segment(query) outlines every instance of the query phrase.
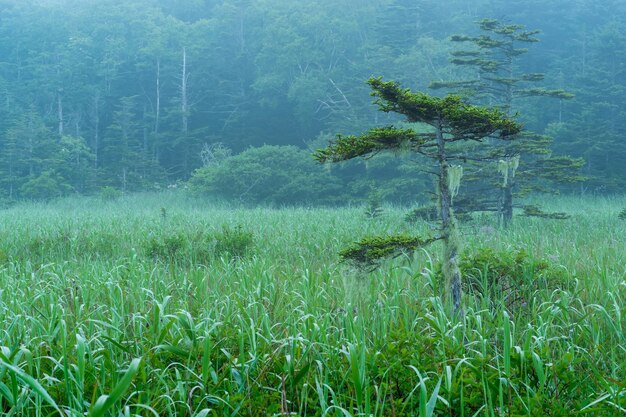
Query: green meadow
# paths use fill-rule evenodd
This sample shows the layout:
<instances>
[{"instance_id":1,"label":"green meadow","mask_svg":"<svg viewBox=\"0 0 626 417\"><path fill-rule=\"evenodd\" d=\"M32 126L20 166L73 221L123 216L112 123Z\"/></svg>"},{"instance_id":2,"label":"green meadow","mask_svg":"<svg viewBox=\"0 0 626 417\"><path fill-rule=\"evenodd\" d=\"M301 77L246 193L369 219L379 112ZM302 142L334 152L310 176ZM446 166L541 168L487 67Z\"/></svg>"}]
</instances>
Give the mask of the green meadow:
<instances>
[{"instance_id":1,"label":"green meadow","mask_svg":"<svg viewBox=\"0 0 626 417\"><path fill-rule=\"evenodd\" d=\"M626 204L626 198L560 197L541 202L551 210L570 212L568 221L517 217L509 229L494 228L492 215L478 216L461 224L464 246L464 317L453 317L439 281L438 245L383 263L376 269L364 271L339 261L338 250L367 235L406 232L435 233L430 223L405 223L406 208L385 206L377 218L367 218L362 207L336 208L237 208L172 192L122 197L111 202L96 198L68 198L48 204L22 204L0 211L0 404L2 416L420 416L626 416L626 221L617 217Z\"/></svg>"}]
</instances>

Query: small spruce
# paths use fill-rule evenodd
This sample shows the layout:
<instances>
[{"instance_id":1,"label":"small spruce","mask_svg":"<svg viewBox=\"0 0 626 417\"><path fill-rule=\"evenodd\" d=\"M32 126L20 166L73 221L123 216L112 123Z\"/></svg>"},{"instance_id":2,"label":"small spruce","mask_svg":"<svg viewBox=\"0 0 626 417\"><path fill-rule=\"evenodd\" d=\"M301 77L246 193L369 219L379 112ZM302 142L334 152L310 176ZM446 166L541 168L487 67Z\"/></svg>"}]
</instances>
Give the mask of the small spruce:
<instances>
[{"instance_id":1,"label":"small spruce","mask_svg":"<svg viewBox=\"0 0 626 417\"><path fill-rule=\"evenodd\" d=\"M365 217L372 219L379 217L383 214L382 201L382 196L379 190L374 190L369 193L367 204L365 208Z\"/></svg>"}]
</instances>

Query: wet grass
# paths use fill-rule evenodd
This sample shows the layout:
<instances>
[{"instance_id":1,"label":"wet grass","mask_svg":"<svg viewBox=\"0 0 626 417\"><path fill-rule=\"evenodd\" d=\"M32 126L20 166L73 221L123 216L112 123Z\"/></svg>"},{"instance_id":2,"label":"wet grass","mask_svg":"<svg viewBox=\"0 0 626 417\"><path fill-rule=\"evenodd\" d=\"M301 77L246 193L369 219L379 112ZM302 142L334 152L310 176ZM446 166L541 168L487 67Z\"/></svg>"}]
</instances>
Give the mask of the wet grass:
<instances>
[{"instance_id":1,"label":"wet grass","mask_svg":"<svg viewBox=\"0 0 626 417\"><path fill-rule=\"evenodd\" d=\"M175 193L124 197L107 203L97 199L67 199L47 205L26 204L0 212L0 404L2 415L135 416L568 416L572 415L615 416L626 411L626 222L617 218L626 200L564 197L549 201L549 210L570 212L574 217L565 221L517 218L509 230L492 229L489 216L462 226L469 255L488 247L500 254L524 249L530 259L544 262L567 278L567 286L549 286L535 270L523 270L525 282L540 282L515 309L505 309L506 303L466 293L464 320L452 319L448 306L440 301L437 274L437 247L384 264L369 274L338 263L337 251L367 234L413 231L429 234L430 226L403 223L403 209L386 207L380 217L367 219L362 208L320 209L242 209L191 200Z\"/></svg>"}]
</instances>

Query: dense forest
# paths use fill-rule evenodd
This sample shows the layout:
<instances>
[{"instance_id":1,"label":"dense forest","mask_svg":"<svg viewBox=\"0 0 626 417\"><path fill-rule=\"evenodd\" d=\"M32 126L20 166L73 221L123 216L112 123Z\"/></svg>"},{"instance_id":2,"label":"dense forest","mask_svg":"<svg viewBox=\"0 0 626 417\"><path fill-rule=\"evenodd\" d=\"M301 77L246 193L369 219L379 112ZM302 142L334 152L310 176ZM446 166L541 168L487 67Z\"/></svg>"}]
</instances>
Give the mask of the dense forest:
<instances>
[{"instance_id":1,"label":"dense forest","mask_svg":"<svg viewBox=\"0 0 626 417\"><path fill-rule=\"evenodd\" d=\"M491 0L319 0L297 1L273 0L1 0L0 5L0 185L3 200L47 198L74 193L92 194L106 187L123 191L152 190L196 179L193 183L235 198L257 202L286 203L318 199L336 203L368 193L383 178L392 199L410 201L419 187L430 188L432 184L407 163L385 158L338 167L329 172L315 164L310 154L339 132L354 133L385 122L387 116L376 112L365 81L370 77L383 75L413 89L442 95L446 90L433 90L428 87L481 76L476 66L455 63L459 36L474 37L482 34L478 23L486 17L540 31L510 67L524 81L538 81L536 94L522 94L512 100L512 107L527 131L550 138L549 155L582 158L584 180L559 186L565 190L586 193L615 193L626 187L626 93L626 3L620 0L553 0L548 2ZM272 188L281 175L295 176L287 170L262 176L259 172L290 166L302 177L278 190ZM196 169L218 163L236 177L236 182L213 171L198 176ZM552 97L542 92L559 90L568 94Z\"/></svg>"}]
</instances>

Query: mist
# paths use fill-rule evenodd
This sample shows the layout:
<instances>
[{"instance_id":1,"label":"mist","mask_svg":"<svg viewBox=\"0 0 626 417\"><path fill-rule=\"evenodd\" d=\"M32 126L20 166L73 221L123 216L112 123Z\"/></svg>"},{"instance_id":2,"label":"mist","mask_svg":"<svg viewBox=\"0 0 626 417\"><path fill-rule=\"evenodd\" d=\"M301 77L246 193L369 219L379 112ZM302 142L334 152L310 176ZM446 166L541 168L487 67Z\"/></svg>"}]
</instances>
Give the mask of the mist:
<instances>
[{"instance_id":1,"label":"mist","mask_svg":"<svg viewBox=\"0 0 626 417\"><path fill-rule=\"evenodd\" d=\"M10 416L228 416L393 417L626 416L626 0L0 0L0 329L0 414Z\"/></svg>"}]
</instances>

